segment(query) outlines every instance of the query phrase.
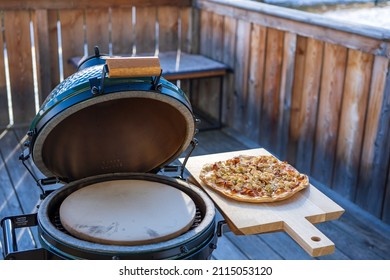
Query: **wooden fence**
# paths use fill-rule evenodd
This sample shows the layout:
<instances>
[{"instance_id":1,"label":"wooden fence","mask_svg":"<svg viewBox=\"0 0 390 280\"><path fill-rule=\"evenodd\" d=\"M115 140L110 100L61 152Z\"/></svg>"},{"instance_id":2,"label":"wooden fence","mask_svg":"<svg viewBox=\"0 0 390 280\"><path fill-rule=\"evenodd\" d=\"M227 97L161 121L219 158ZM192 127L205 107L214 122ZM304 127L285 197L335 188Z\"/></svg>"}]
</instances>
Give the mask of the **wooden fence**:
<instances>
[{"instance_id":1,"label":"wooden fence","mask_svg":"<svg viewBox=\"0 0 390 280\"><path fill-rule=\"evenodd\" d=\"M102 53L117 54L152 53L179 49L193 53L199 53L228 64L234 71L224 80L223 119L226 125L249 137L281 158L290 162L299 169L348 198L385 222L390 223L390 129L390 77L389 73L390 41L390 30L341 23L321 16L244 0L146 0L97 0L61 1L39 0L0 0L1 21L0 52L0 127L30 123L44 99L59 82L76 70L67 62L70 57L91 54L93 46L98 45ZM216 77L192 83L191 93L196 106L216 116L217 94L220 84Z\"/></svg>"},{"instance_id":2,"label":"wooden fence","mask_svg":"<svg viewBox=\"0 0 390 280\"><path fill-rule=\"evenodd\" d=\"M0 0L1 20L3 31L0 37L0 45L6 47L6 55L0 50L0 128L10 124L17 124L30 122L41 104L50 91L65 78L75 72L75 67L69 63L69 58L86 55L92 55L94 46L99 46L101 53L110 54L158 54L158 52L180 50L189 52L193 49L192 38L192 9L190 0L175 1L171 0L154 0L144 1L140 0L90 1L86 0L76 1L53 1L45 0L23 1L6 1ZM3 66L6 57L6 67Z\"/></svg>"},{"instance_id":3,"label":"wooden fence","mask_svg":"<svg viewBox=\"0 0 390 280\"><path fill-rule=\"evenodd\" d=\"M384 221L390 224L390 132L389 128L390 114L390 78L389 69L390 47L390 30L350 24L328 19L322 16L248 1L216 0L198 0L195 5L200 11L200 52L229 65L234 71L223 87L225 95L223 117L225 123L258 143L281 158L293 164L301 171L333 189ZM208 106L208 100L199 99L199 106ZM216 86L211 83L209 92Z\"/></svg>"}]
</instances>

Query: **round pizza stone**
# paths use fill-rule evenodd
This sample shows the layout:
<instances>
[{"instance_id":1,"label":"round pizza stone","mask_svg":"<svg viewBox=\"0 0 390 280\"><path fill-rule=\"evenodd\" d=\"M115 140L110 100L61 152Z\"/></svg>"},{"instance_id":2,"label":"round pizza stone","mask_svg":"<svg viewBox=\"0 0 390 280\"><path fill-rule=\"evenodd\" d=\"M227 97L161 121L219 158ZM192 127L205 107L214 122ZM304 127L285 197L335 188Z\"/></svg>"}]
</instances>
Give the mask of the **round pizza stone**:
<instances>
[{"instance_id":1,"label":"round pizza stone","mask_svg":"<svg viewBox=\"0 0 390 280\"><path fill-rule=\"evenodd\" d=\"M97 243L113 245L142 245L165 241L178 236L188 230L194 221L196 209L194 202L189 196L180 190L162 183L140 180L113 180L89 185L74 192L65 199L60 207L60 219L65 229L71 234L81 239Z\"/></svg>"}]
</instances>

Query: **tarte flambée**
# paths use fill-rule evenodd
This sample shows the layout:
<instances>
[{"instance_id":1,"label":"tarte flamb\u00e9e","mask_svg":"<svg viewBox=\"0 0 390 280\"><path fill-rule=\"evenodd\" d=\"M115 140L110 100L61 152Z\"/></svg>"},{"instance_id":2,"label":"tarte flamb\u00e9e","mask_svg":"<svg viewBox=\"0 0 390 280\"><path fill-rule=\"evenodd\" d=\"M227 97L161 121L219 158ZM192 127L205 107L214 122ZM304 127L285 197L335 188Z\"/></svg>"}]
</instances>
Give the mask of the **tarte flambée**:
<instances>
[{"instance_id":1,"label":"tarte flamb\u00e9e","mask_svg":"<svg viewBox=\"0 0 390 280\"><path fill-rule=\"evenodd\" d=\"M309 181L308 176L299 172L292 166L286 162L282 161L271 155L262 155L256 156L240 155L224 161L219 161L214 163L206 164L202 167L199 177L206 186L215 190L225 196L240 201L256 203L269 202L284 200L290 197L309 186Z\"/></svg>"}]
</instances>

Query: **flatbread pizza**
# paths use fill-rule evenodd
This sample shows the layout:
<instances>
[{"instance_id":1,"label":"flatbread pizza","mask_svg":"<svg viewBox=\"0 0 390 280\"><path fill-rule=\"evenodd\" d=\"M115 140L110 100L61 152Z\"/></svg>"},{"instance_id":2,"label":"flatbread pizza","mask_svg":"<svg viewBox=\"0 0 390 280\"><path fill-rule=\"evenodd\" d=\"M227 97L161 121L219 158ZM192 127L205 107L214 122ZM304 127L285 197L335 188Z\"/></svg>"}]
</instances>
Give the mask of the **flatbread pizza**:
<instances>
[{"instance_id":1,"label":"flatbread pizza","mask_svg":"<svg viewBox=\"0 0 390 280\"><path fill-rule=\"evenodd\" d=\"M224 161L220 161L204 165L201 170L199 178L208 187L215 190L221 194L232 199L245 202L259 203L281 201L290 197L309 186L309 181L308 176L299 172L287 162L281 161L271 155L262 155L256 156L240 155Z\"/></svg>"}]
</instances>

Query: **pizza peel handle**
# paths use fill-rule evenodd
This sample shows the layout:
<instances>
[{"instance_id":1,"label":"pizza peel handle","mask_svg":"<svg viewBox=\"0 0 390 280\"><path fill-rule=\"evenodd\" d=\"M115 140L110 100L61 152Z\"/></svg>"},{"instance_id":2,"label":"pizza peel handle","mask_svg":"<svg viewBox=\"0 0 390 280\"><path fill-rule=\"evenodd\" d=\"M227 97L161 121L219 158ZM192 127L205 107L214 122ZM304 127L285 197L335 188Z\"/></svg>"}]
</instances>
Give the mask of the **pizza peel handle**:
<instances>
[{"instance_id":1,"label":"pizza peel handle","mask_svg":"<svg viewBox=\"0 0 390 280\"><path fill-rule=\"evenodd\" d=\"M284 229L304 250L312 256L315 257L333 253L335 248L334 243L330 240L321 232L310 222L306 218L302 217L289 217L284 219Z\"/></svg>"},{"instance_id":2,"label":"pizza peel handle","mask_svg":"<svg viewBox=\"0 0 390 280\"><path fill-rule=\"evenodd\" d=\"M137 77L156 76L160 76L161 72L160 62L158 57L113 57L105 59L109 70L109 78L120 78Z\"/></svg>"}]
</instances>

